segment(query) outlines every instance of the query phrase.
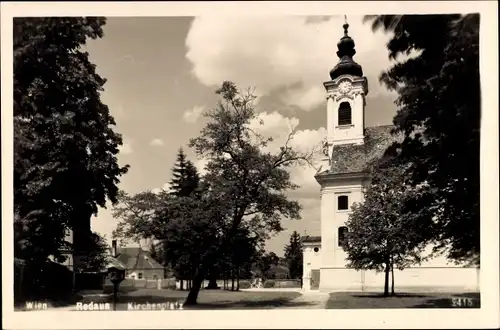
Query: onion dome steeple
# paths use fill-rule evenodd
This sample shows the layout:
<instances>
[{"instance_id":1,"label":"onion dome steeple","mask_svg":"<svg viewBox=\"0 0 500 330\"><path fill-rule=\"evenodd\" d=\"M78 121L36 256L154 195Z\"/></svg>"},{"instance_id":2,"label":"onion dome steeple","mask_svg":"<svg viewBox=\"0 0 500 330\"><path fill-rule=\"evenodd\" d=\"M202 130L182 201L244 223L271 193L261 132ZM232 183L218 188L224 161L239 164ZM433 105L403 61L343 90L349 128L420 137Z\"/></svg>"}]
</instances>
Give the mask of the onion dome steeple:
<instances>
[{"instance_id":1,"label":"onion dome steeple","mask_svg":"<svg viewBox=\"0 0 500 330\"><path fill-rule=\"evenodd\" d=\"M362 67L353 60L353 57L356 53L354 40L348 35L348 31L349 23L348 25L346 16L345 15L345 24L343 25L344 31L344 36L340 40L337 45L338 48L337 55L340 59L339 63L330 71L330 76L332 80L333 80L342 75L346 74L355 76L362 77L363 75Z\"/></svg>"}]
</instances>

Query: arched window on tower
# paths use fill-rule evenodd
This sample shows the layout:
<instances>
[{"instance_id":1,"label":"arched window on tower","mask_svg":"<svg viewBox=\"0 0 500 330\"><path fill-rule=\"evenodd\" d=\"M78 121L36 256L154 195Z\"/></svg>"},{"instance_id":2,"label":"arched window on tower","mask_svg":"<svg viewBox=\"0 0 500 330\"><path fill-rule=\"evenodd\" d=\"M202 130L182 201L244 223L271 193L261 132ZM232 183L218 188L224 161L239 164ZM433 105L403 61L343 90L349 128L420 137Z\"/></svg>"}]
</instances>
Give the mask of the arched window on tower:
<instances>
[{"instance_id":1,"label":"arched window on tower","mask_svg":"<svg viewBox=\"0 0 500 330\"><path fill-rule=\"evenodd\" d=\"M348 230L349 229L345 226L342 226L338 228L338 246L341 247L345 244L347 236Z\"/></svg>"},{"instance_id":2,"label":"arched window on tower","mask_svg":"<svg viewBox=\"0 0 500 330\"><path fill-rule=\"evenodd\" d=\"M338 125L340 126L347 125L351 125L352 123L352 114L351 107L349 103L350 102L343 102L339 105L338 114Z\"/></svg>"}]
</instances>

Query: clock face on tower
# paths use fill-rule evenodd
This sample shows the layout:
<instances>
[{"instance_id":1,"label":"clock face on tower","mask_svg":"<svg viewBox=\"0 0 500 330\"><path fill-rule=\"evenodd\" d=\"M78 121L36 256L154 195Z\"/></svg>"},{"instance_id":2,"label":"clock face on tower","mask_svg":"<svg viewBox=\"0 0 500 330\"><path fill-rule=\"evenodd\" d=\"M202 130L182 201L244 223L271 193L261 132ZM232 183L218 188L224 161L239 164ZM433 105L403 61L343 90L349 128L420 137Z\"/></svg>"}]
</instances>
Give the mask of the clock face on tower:
<instances>
[{"instance_id":1,"label":"clock face on tower","mask_svg":"<svg viewBox=\"0 0 500 330\"><path fill-rule=\"evenodd\" d=\"M343 94L344 94L348 93L351 89L352 88L351 83L347 81L344 81L339 84L339 91Z\"/></svg>"}]
</instances>

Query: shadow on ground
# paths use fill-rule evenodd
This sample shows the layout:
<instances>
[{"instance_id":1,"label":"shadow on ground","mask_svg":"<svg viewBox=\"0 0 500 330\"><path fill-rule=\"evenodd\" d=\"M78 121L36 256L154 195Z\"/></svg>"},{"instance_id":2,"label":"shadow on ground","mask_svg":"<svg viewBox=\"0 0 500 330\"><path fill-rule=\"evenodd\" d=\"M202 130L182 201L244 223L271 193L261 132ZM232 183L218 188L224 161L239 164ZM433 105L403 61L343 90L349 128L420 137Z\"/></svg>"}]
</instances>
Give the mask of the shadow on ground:
<instances>
[{"instance_id":1,"label":"shadow on ground","mask_svg":"<svg viewBox=\"0 0 500 330\"><path fill-rule=\"evenodd\" d=\"M330 298L326 305L326 309L362 309L385 308L476 308L480 308L480 294L475 292L467 293L398 293L394 296L384 297L383 294L377 293L343 292L330 293Z\"/></svg>"},{"instance_id":2,"label":"shadow on ground","mask_svg":"<svg viewBox=\"0 0 500 330\"><path fill-rule=\"evenodd\" d=\"M235 301L211 303L200 303L194 306L186 306L185 309L261 309L284 308L306 308L315 305L312 303L300 301L292 301L288 299L268 299L270 300L254 301L249 300L247 301Z\"/></svg>"},{"instance_id":3,"label":"shadow on ground","mask_svg":"<svg viewBox=\"0 0 500 330\"><path fill-rule=\"evenodd\" d=\"M288 298L275 298L277 299L255 300L223 301L205 302L201 298L197 305L189 306L184 306L183 309L190 309L194 310L199 309L266 309L287 307L290 308L303 308L314 305L312 303L304 302L295 302ZM134 298L128 297L126 304L123 301L118 303L118 309L125 307L127 303L144 304L148 303L153 304L159 304L169 302L173 303L178 302L183 303L185 299L165 298L154 296L134 296Z\"/></svg>"},{"instance_id":4,"label":"shadow on ground","mask_svg":"<svg viewBox=\"0 0 500 330\"><path fill-rule=\"evenodd\" d=\"M237 291L215 290L204 290L200 292L197 305L183 307L183 309L258 309L289 308L310 308L315 303L302 301L293 301L302 294L294 292L251 292ZM128 310L130 304L153 304L176 303L184 303L188 293L187 291L171 290L159 290L144 289L126 293L119 293L117 303L117 310ZM86 303L90 302L99 303L107 302L112 303L112 295L106 296L87 296L83 298L82 302Z\"/></svg>"}]
</instances>

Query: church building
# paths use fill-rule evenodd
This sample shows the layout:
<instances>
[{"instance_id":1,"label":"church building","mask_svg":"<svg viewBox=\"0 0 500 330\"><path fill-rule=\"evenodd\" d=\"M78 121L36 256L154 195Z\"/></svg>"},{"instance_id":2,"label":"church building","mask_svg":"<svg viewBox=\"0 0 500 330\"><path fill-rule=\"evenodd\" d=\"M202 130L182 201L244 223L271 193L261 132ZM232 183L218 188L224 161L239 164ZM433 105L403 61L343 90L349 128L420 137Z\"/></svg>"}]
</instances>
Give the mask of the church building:
<instances>
[{"instance_id":1,"label":"church building","mask_svg":"<svg viewBox=\"0 0 500 330\"><path fill-rule=\"evenodd\" d=\"M369 162L380 157L395 138L391 133L392 125L367 127L365 121L365 109L368 90L368 80L363 75L362 67L352 59L356 52L354 40L348 35L348 22L343 25L344 35L338 43L337 55L341 61L330 71L330 80L325 83L327 106L327 135L324 151L326 157L321 168L315 176L320 186L321 210L321 236L304 238L303 277L303 290L338 291L358 291L381 290L384 285L384 274L371 271L357 271L346 267L346 255L342 247L342 242L349 229L345 225L351 211L351 206L355 203L363 201L363 190L370 182L365 168ZM457 265L449 262L443 257L438 257L420 265L408 268L402 271L395 270L395 290L410 290L416 288L441 289L448 290L452 288L463 290L479 291L479 269Z\"/></svg>"}]
</instances>

